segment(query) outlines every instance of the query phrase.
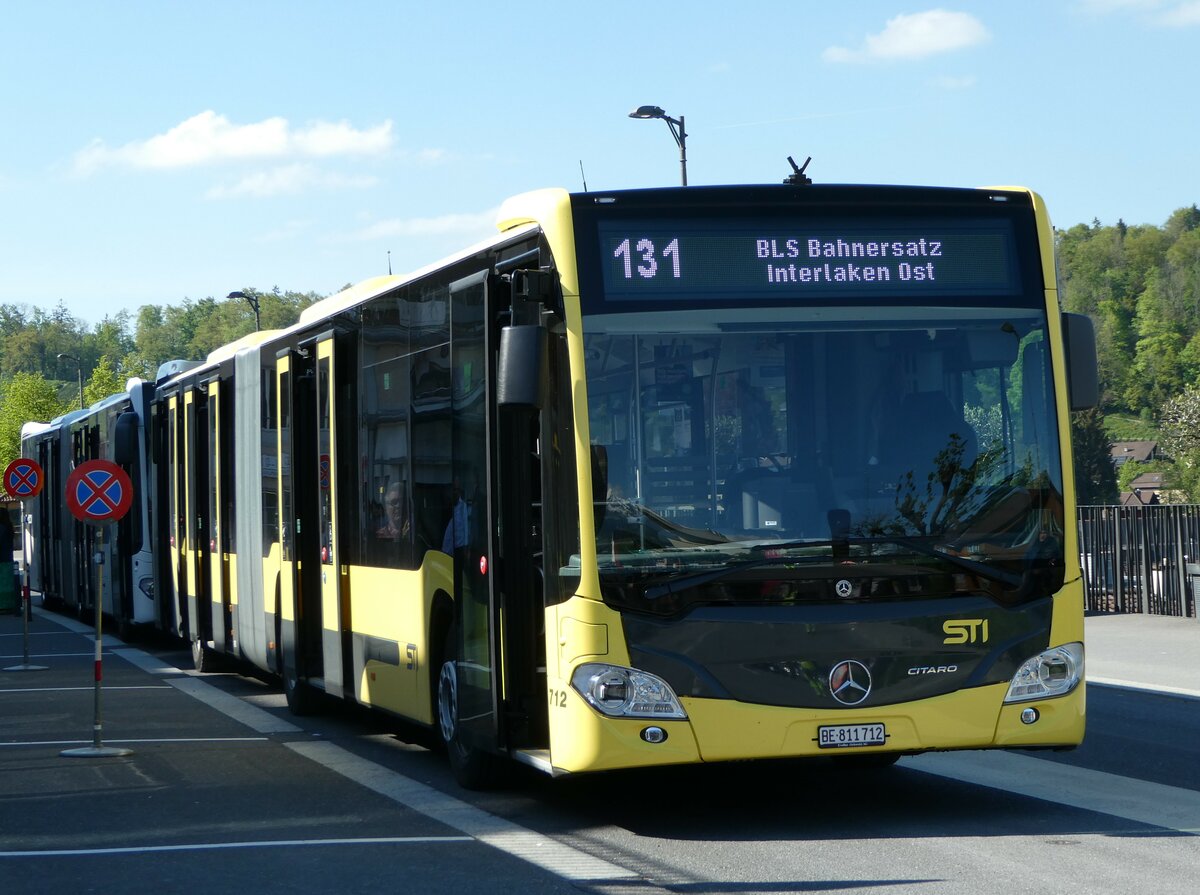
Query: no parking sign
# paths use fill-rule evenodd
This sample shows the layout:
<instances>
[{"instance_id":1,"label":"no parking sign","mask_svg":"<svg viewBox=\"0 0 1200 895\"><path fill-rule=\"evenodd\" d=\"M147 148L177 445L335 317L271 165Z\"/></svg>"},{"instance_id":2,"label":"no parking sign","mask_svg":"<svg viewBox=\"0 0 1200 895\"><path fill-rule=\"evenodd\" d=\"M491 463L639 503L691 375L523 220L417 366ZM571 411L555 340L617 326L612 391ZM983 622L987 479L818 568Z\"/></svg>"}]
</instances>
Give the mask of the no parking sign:
<instances>
[{"instance_id":1,"label":"no parking sign","mask_svg":"<svg viewBox=\"0 0 1200 895\"><path fill-rule=\"evenodd\" d=\"M106 460L91 460L79 465L68 477L66 487L66 499L68 508L74 517L86 523L102 525L123 518L132 504L132 484L127 474L116 464Z\"/></svg>"},{"instance_id":2,"label":"no parking sign","mask_svg":"<svg viewBox=\"0 0 1200 895\"><path fill-rule=\"evenodd\" d=\"M4 486L10 497L19 500L24 500L34 498L41 492L44 483L43 472L39 464L35 461L24 458L18 458L10 463L4 473Z\"/></svg>"}]
</instances>

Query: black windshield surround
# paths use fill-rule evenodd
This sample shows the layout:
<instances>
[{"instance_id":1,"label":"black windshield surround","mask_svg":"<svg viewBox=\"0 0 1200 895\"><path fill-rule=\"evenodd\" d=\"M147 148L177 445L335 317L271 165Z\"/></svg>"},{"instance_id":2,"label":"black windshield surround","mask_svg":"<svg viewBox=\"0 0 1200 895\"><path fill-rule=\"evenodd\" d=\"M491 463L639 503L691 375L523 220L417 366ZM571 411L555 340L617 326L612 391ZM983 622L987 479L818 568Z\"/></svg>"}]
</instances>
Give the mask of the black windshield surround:
<instances>
[{"instance_id":1,"label":"black windshield surround","mask_svg":"<svg viewBox=\"0 0 1200 895\"><path fill-rule=\"evenodd\" d=\"M702 604L797 604L977 597L1012 606L1045 597L1062 585L1064 518L1049 334L1032 206L1027 194L897 188L763 188L575 195L593 458L598 564L604 600L631 611L670 616ZM673 232L711 235L732 253L730 232L798 235L753 251L784 254L828 243L828 252L927 252L953 241L955 221L1001 246L992 258L957 271L958 292L944 282L892 286L846 282L774 301L748 281L754 264L709 289L679 287L672 266L700 237L662 241ZM624 276L626 262L636 282L639 264L670 279L639 294L607 297L602 286ZM846 222L867 220L857 232ZM932 278L950 269L929 267Z\"/></svg>"}]
</instances>

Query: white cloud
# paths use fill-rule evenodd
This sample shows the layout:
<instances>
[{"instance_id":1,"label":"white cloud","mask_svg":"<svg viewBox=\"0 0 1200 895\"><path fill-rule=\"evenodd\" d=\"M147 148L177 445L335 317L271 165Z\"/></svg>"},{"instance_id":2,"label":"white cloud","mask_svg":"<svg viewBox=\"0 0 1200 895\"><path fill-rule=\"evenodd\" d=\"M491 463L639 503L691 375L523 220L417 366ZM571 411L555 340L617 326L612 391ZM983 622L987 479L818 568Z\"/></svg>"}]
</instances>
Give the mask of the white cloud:
<instances>
[{"instance_id":1,"label":"white cloud","mask_svg":"<svg viewBox=\"0 0 1200 895\"><path fill-rule=\"evenodd\" d=\"M1178 28L1200 25L1200 2L1196 0L1189 0L1189 2L1180 3L1153 17L1152 22L1165 27Z\"/></svg>"},{"instance_id":2,"label":"white cloud","mask_svg":"<svg viewBox=\"0 0 1200 895\"><path fill-rule=\"evenodd\" d=\"M395 218L376 222L347 236L347 241L368 241L384 238L459 235L474 239L483 239L494 232L499 209L495 208L483 212L460 214L448 214L435 217L413 218Z\"/></svg>"},{"instance_id":3,"label":"white cloud","mask_svg":"<svg viewBox=\"0 0 1200 895\"><path fill-rule=\"evenodd\" d=\"M207 165L225 161L250 159L378 154L390 149L393 141L391 120L367 130L357 130L346 122L316 122L300 128L293 128L285 118L274 117L255 123L239 125L209 109L190 118L161 134L113 148L98 138L75 155L74 168L77 174L87 175L103 167L119 166L143 169L175 169Z\"/></svg>"},{"instance_id":4,"label":"white cloud","mask_svg":"<svg viewBox=\"0 0 1200 895\"><path fill-rule=\"evenodd\" d=\"M344 121L335 123L317 122L305 129L296 132L294 140L297 149L302 155L319 156L379 154L390 149L392 144L391 121L365 131L356 130Z\"/></svg>"},{"instance_id":5,"label":"white cloud","mask_svg":"<svg viewBox=\"0 0 1200 895\"><path fill-rule=\"evenodd\" d=\"M899 15L889 20L881 33L867 35L860 49L852 49L836 46L829 47L821 55L828 62L853 63L886 60L914 60L962 49L982 43L990 38L990 34L981 22L970 14L939 9L924 12Z\"/></svg>"},{"instance_id":6,"label":"white cloud","mask_svg":"<svg viewBox=\"0 0 1200 895\"><path fill-rule=\"evenodd\" d=\"M378 178L364 175L351 176L327 172L309 164L295 164L251 173L230 184L218 185L208 190L204 197L209 199L261 198L287 194L296 194L314 188L334 190L339 189L364 189L377 185Z\"/></svg>"},{"instance_id":7,"label":"white cloud","mask_svg":"<svg viewBox=\"0 0 1200 895\"><path fill-rule=\"evenodd\" d=\"M1080 0L1080 5L1086 10L1099 14L1106 14L1116 11L1129 9L1136 10L1146 10L1155 8L1161 5L1161 0Z\"/></svg>"},{"instance_id":8,"label":"white cloud","mask_svg":"<svg viewBox=\"0 0 1200 895\"><path fill-rule=\"evenodd\" d=\"M1162 0L1080 0L1080 4L1084 10L1096 15L1104 15L1127 12L1138 13L1142 20L1152 25L1168 28L1183 28L1200 25L1200 0L1188 0L1169 2Z\"/></svg>"}]
</instances>

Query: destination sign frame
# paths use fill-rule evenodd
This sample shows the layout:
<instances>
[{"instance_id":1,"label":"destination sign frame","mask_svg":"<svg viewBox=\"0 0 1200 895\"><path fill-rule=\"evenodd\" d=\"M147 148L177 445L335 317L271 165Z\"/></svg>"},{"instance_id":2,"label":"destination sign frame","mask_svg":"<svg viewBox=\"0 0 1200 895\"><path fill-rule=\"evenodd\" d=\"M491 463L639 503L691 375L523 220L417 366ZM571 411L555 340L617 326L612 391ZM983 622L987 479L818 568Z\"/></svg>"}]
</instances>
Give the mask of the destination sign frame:
<instances>
[{"instance_id":1,"label":"destination sign frame","mask_svg":"<svg viewBox=\"0 0 1200 895\"><path fill-rule=\"evenodd\" d=\"M1005 218L978 219L918 217L833 219L770 215L758 220L746 218L610 218L597 221L598 259L605 303L614 305L607 310L630 310L630 303L694 301L731 303L772 301L833 303L891 298L1004 297L1024 292L1017 243L1011 221Z\"/></svg>"}]
</instances>

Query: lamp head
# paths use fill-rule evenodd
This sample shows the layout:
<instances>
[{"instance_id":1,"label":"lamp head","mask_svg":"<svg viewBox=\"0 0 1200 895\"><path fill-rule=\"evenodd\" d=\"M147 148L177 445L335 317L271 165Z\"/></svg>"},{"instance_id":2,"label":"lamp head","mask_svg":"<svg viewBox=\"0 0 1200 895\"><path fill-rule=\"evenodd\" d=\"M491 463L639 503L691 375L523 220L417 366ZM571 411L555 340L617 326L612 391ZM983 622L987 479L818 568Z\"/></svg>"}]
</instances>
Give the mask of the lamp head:
<instances>
[{"instance_id":1,"label":"lamp head","mask_svg":"<svg viewBox=\"0 0 1200 895\"><path fill-rule=\"evenodd\" d=\"M628 117L636 119L648 119L665 118L667 113L660 107L652 105L642 105L630 113Z\"/></svg>"}]
</instances>

